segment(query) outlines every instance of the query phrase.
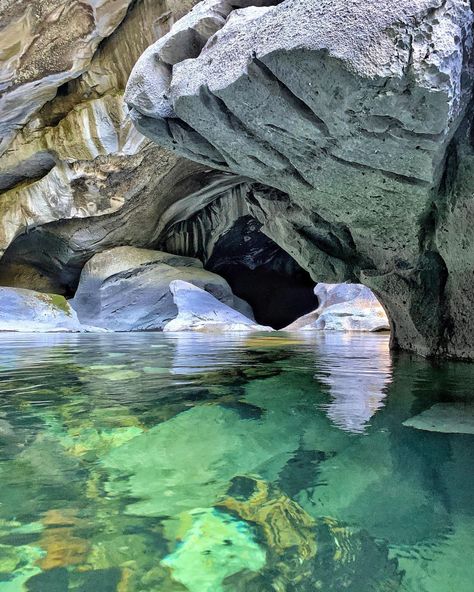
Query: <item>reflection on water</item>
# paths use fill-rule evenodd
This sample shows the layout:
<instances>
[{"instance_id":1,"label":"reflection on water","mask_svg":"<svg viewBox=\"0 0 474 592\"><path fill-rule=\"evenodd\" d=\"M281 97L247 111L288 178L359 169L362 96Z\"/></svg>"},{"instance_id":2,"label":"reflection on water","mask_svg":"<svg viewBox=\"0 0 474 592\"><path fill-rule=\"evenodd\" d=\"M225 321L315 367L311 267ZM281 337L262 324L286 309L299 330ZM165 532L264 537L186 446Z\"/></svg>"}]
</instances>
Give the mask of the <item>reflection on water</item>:
<instances>
[{"instance_id":1,"label":"reflection on water","mask_svg":"<svg viewBox=\"0 0 474 592\"><path fill-rule=\"evenodd\" d=\"M454 410L472 407L473 366L462 364L434 364L409 355L391 356L386 335L284 335L218 336L155 334L111 335L4 335L0 340L0 591L67 592L275 592L338 591L471 592L474 579L474 509L472 501L474 486L473 434L446 432L446 425L423 427L436 410L448 411L453 431L466 431L466 420L458 421Z\"/></svg>"},{"instance_id":2,"label":"reflection on water","mask_svg":"<svg viewBox=\"0 0 474 592\"><path fill-rule=\"evenodd\" d=\"M321 335L318 345L319 362L318 367L319 372L316 378L323 384L328 385L331 396L331 402L322 406L337 427L355 433L363 432L370 419L383 405L383 401L387 392L387 387L391 381L392 366L390 353L387 347L387 337L381 339L377 336L370 335L358 342L356 350L351 345L354 338L349 335L330 333Z\"/></svg>"}]
</instances>

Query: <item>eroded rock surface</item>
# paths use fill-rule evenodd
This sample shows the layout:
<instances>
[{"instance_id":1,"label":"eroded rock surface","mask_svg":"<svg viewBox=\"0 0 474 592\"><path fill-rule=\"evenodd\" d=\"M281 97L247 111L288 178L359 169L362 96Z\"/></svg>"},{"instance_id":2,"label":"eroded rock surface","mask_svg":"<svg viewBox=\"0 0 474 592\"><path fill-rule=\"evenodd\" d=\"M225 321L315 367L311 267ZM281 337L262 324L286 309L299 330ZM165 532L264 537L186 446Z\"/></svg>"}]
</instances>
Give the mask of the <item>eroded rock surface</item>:
<instances>
[{"instance_id":1,"label":"eroded rock surface","mask_svg":"<svg viewBox=\"0 0 474 592\"><path fill-rule=\"evenodd\" d=\"M0 110L3 122L0 133L3 138L0 151L0 257L16 237L56 221L84 219L81 226L93 234L93 222L98 218L119 212L132 201L154 191L181 160L152 145L131 125L123 99L123 91L132 66L146 47L167 32L174 21L188 12L196 1L155 0L102 0L98 2L79 2L75 0L58 0L12 3L5 0L0 5L0 23L4 26L0 46L4 43L6 53L0 54ZM183 173L189 174L186 164L182 163ZM81 25L87 16L88 28Z\"/></svg>"},{"instance_id":2,"label":"eroded rock surface","mask_svg":"<svg viewBox=\"0 0 474 592\"><path fill-rule=\"evenodd\" d=\"M178 309L173 300L169 285L175 280L180 279L205 289L227 305L234 306L234 296L228 283L219 276L203 269L202 264L196 259L178 256L162 252L130 247L118 247L96 255L90 259L83 269L80 282L75 296L71 303L82 323L116 331L133 331L162 330L165 325L177 316Z\"/></svg>"},{"instance_id":3,"label":"eroded rock surface","mask_svg":"<svg viewBox=\"0 0 474 592\"><path fill-rule=\"evenodd\" d=\"M287 327L288 331L298 330L355 331L369 332L389 330L389 321L383 308L369 288L360 284L331 284L319 283L314 290L319 302L318 309L302 317Z\"/></svg>"},{"instance_id":4,"label":"eroded rock surface","mask_svg":"<svg viewBox=\"0 0 474 592\"><path fill-rule=\"evenodd\" d=\"M113 32L122 20L132 0L21 0L17 2L3 0L0 4L0 29L1 33L0 52L2 58L0 65L0 153L5 148L13 131L25 124L33 113L54 97L59 86L81 74L89 64L99 43Z\"/></svg>"},{"instance_id":5,"label":"eroded rock surface","mask_svg":"<svg viewBox=\"0 0 474 592\"><path fill-rule=\"evenodd\" d=\"M127 94L136 126L158 144L205 165L245 176L263 185L254 187L251 204L258 209L266 233L311 272L315 281L357 281L371 287L384 304L392 322L394 345L426 355L444 355L468 359L474 357L474 322L465 314L474 285L472 228L465 223L474 213L472 194L468 187L473 175L470 102L472 87L472 8L463 0L410 0L370 1L290 0L263 10L251 8L234 11L196 56L174 64L166 86L167 113L162 112L155 94L148 93L150 109L144 109L136 97L144 88L163 83L163 78L146 65L151 49L139 61L129 80Z\"/></svg>"}]
</instances>

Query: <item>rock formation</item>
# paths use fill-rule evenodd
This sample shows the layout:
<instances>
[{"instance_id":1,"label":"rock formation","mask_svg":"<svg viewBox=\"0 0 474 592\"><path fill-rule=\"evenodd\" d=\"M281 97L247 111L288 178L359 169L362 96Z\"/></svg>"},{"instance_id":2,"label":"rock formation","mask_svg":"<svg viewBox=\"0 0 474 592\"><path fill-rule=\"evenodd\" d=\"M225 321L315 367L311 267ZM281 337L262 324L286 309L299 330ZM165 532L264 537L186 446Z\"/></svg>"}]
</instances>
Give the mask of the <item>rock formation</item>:
<instances>
[{"instance_id":1,"label":"rock formation","mask_svg":"<svg viewBox=\"0 0 474 592\"><path fill-rule=\"evenodd\" d=\"M365 284L375 292L390 317L393 346L429 355L474 359L474 327L470 302L474 286L473 205L474 156L472 144L472 9L466 0L390 0L385 3L332 0L103 0L0 1L0 284L74 296L83 266L93 255L123 245L162 250L201 258L209 269L225 275L235 290L235 273L278 274L298 291L286 299L303 306L291 319L314 309L306 270L315 282L352 282ZM254 223L270 240L258 256L255 242L247 244L252 252L238 268L224 252L244 223ZM127 93L130 115L122 97L132 68ZM249 275L239 284L256 284Z\"/></svg>"},{"instance_id":2,"label":"rock formation","mask_svg":"<svg viewBox=\"0 0 474 592\"><path fill-rule=\"evenodd\" d=\"M89 228L90 243L100 241L100 229L94 232L94 220L128 208L129 201L141 200L141 210L146 210L159 185L166 195L169 186L166 175L173 174L176 181L201 167L180 165L181 160L152 145L131 125L122 96L130 70L142 51L169 29L170 25L192 7L194 0L138 0L102 0L98 1L58 0L14 3L4 0L0 4L0 29L2 33L0 65L0 141L0 257L15 238L51 222L85 219L80 229ZM18 284L18 267L7 266L2 275L2 283ZM15 263L22 266L22 273L36 276L37 264L17 257Z\"/></svg>"},{"instance_id":3,"label":"rock formation","mask_svg":"<svg viewBox=\"0 0 474 592\"><path fill-rule=\"evenodd\" d=\"M140 58L128 82L127 98L136 127L160 145L201 164L249 178L254 182L247 196L253 215L263 223L263 231L309 271L317 282L359 281L373 289L388 312L393 330L393 345L427 355L440 355L469 359L474 357L474 327L469 303L474 285L472 219L474 204L469 186L474 172L471 141L472 41L472 9L466 0L414 0L366 1L287 0L274 6L234 10L224 19L214 19L214 29L220 27L202 48L191 43L171 59L162 52L186 30L197 29L188 17ZM214 11L226 2L202 2L199 10ZM172 69L162 67L172 61Z\"/></svg>"},{"instance_id":4,"label":"rock formation","mask_svg":"<svg viewBox=\"0 0 474 592\"><path fill-rule=\"evenodd\" d=\"M236 302L230 287L224 279L217 275L203 269L201 263L196 259L181 257L162 252L128 247L118 247L93 256L84 267L76 294L71 303L82 323L114 331L132 331L161 330L173 319L177 316L180 307L175 305L170 287L174 280L183 280L205 289L225 304L223 306L239 307L243 304L238 298Z\"/></svg>"},{"instance_id":5,"label":"rock formation","mask_svg":"<svg viewBox=\"0 0 474 592\"><path fill-rule=\"evenodd\" d=\"M57 295L45 294L30 290L0 287L0 331L31 332L78 332L84 330L79 322L76 314L64 297Z\"/></svg>"},{"instance_id":6,"label":"rock formation","mask_svg":"<svg viewBox=\"0 0 474 592\"><path fill-rule=\"evenodd\" d=\"M319 302L318 309L298 319L285 329L289 331L297 330L356 331L369 332L389 330L389 322L384 310L370 289L360 284L329 284L319 283L314 290Z\"/></svg>"},{"instance_id":7,"label":"rock formation","mask_svg":"<svg viewBox=\"0 0 474 592\"><path fill-rule=\"evenodd\" d=\"M173 280L169 287L173 296L173 300L178 310L178 315L164 326L164 332L191 331L218 332L272 331L272 328L259 325L243 314L233 309L229 306L221 302L210 293L188 282L180 280Z\"/></svg>"}]
</instances>

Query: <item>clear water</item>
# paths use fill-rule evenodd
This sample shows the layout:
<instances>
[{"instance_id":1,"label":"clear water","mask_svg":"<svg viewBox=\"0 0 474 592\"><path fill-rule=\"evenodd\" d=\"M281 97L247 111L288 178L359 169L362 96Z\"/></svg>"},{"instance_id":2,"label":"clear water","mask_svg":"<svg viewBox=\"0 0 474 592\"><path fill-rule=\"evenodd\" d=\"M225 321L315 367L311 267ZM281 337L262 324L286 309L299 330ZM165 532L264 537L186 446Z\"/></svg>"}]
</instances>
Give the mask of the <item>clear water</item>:
<instances>
[{"instance_id":1,"label":"clear water","mask_svg":"<svg viewBox=\"0 0 474 592\"><path fill-rule=\"evenodd\" d=\"M436 429L458 430L471 427L474 366L459 364L433 364L410 355L391 356L386 335L298 337L281 335L241 337L171 336L162 334L18 336L3 334L0 340L0 592L266 592L347 591L471 592L474 588L474 460L472 435L421 430L403 423L441 402L458 412L446 424L432 422Z\"/></svg>"}]
</instances>

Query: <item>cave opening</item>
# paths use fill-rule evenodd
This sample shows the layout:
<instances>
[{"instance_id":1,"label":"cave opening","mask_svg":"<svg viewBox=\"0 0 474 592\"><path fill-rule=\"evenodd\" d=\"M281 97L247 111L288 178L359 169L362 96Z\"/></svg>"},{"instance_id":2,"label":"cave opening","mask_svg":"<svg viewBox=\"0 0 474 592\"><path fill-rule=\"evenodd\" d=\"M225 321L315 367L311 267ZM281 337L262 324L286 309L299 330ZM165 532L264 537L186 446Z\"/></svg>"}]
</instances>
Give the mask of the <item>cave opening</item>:
<instances>
[{"instance_id":1,"label":"cave opening","mask_svg":"<svg viewBox=\"0 0 474 592\"><path fill-rule=\"evenodd\" d=\"M319 303L314 293L315 283L307 272L285 251L261 231L261 224L250 215L240 218L217 241L205 266L209 271L217 273L227 280L236 296L245 300L251 305L256 320L259 324L271 326L275 329L282 329L300 317L316 309Z\"/></svg>"}]
</instances>

